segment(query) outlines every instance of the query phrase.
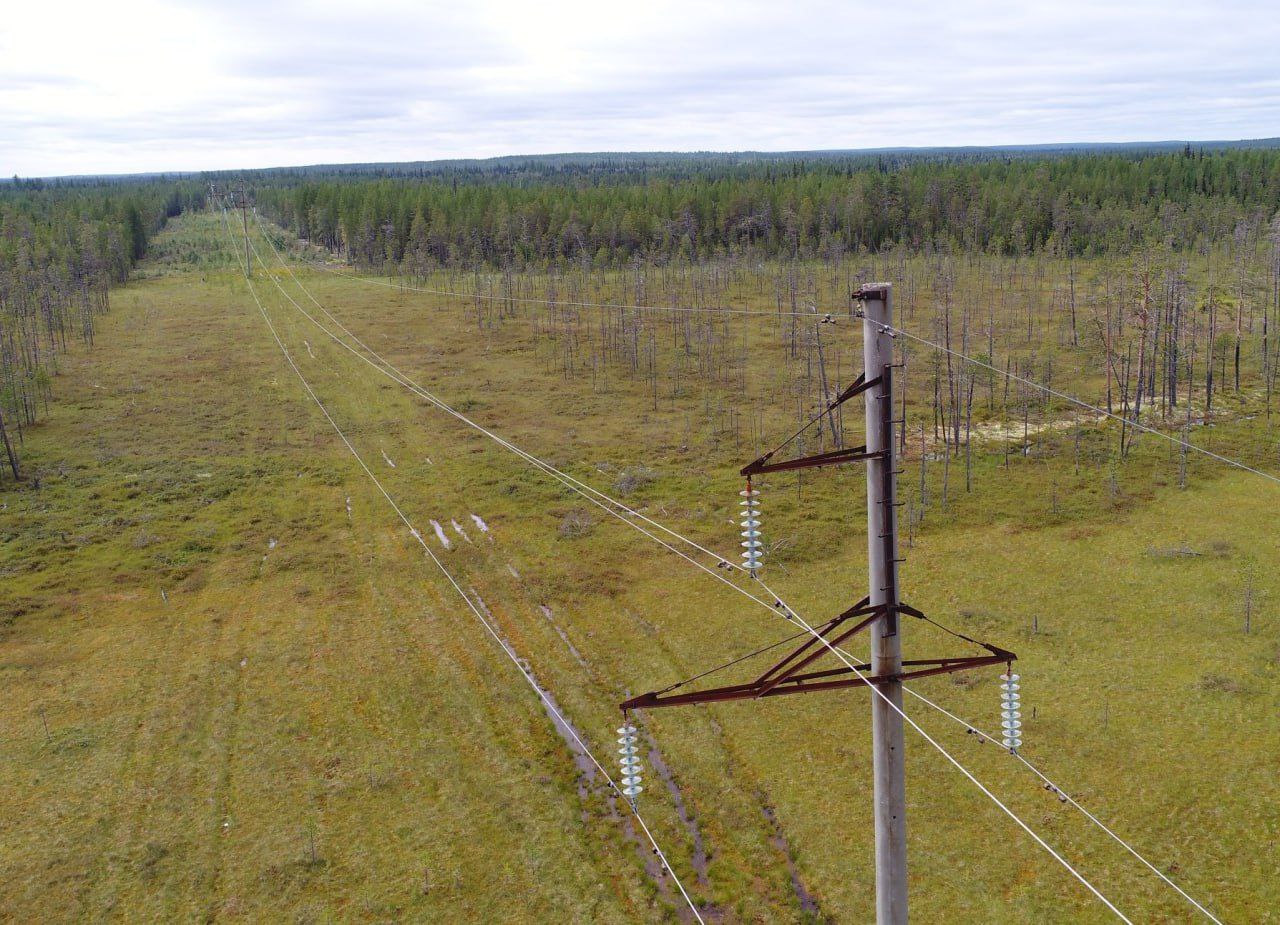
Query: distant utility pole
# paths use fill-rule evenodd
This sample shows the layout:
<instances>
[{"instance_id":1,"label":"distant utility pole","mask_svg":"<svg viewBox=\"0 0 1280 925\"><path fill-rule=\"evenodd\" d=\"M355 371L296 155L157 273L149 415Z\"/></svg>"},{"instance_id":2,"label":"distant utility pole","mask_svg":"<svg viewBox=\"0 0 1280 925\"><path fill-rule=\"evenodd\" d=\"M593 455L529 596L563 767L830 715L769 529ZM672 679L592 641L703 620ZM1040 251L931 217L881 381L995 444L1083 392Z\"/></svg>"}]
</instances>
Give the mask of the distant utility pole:
<instances>
[{"instance_id":1,"label":"distant utility pole","mask_svg":"<svg viewBox=\"0 0 1280 925\"><path fill-rule=\"evenodd\" d=\"M239 202L242 214L243 229L245 248L245 269L246 277L251 277L250 246L247 221L247 213L248 205L246 188L244 182L241 181L239 193Z\"/></svg>"},{"instance_id":2,"label":"distant utility pole","mask_svg":"<svg viewBox=\"0 0 1280 925\"><path fill-rule=\"evenodd\" d=\"M898 578L897 466L893 409L894 332L891 309L891 285L883 283L864 285L853 296L863 321L864 372L819 413L784 443L739 470L747 480L744 542L747 571L755 578L760 565L759 516L754 478L772 473L859 462L867 463L868 594L849 608L822 623L806 624L810 637L753 680L725 686L675 693L695 680L775 648L769 646L660 690L636 696L620 704L626 720L628 711L682 705L744 701L821 691L871 686L875 858L876 866L876 920L879 925L907 925L908 913L903 681L999 664L1010 665L1017 655L1000 647L953 633L988 652L980 655L903 660L900 621L902 614L927 622L928 616L901 600ZM866 444L775 462L775 454L842 404L862 394L865 403ZM854 666L838 647L865 630L871 637L871 661ZM817 662L838 651L842 666L813 670ZM780 599L773 605L788 621L799 619ZM1012 750L1018 743L1014 736L1004 741Z\"/></svg>"},{"instance_id":3,"label":"distant utility pole","mask_svg":"<svg viewBox=\"0 0 1280 925\"><path fill-rule=\"evenodd\" d=\"M899 604L896 486L897 478L892 400L893 341L888 328L892 323L890 285L865 286L857 293L863 304L864 377L873 386L864 393L866 417L868 555L870 605L881 610L878 619L870 627L872 676L886 679L877 686L880 696L871 696L877 925L905 925L907 921L907 863L904 744L901 637L899 633Z\"/></svg>"}]
</instances>

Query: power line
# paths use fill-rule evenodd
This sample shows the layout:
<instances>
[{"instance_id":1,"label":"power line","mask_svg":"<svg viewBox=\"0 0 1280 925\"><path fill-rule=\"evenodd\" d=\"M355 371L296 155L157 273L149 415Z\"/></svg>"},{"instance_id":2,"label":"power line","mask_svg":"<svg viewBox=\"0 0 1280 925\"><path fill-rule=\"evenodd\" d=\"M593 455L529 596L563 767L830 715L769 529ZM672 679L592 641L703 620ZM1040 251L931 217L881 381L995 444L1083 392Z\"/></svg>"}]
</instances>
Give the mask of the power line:
<instances>
[{"instance_id":1,"label":"power line","mask_svg":"<svg viewBox=\"0 0 1280 925\"><path fill-rule=\"evenodd\" d=\"M356 351L322 325L293 299L272 276L273 281L285 296L299 311L336 342L380 372L398 382L438 407L493 439L538 467L557 477L561 476L630 513L643 519L671 536L688 544L718 560L718 565L734 570L743 571L738 565L732 563L710 550L638 512L632 510L624 504L560 471L472 421L414 383L343 325L341 321L332 315L297 278L289 265L284 259L255 213L255 220L280 264L290 276L299 288L334 324L380 362L395 373L394 375ZM1015 757L1039 778L1052 787L1088 819L1121 845L1144 865L1155 873L1194 906L1213 921L1220 924L1212 914L1130 845L1085 808L1050 781L1039 769L1023 756L1015 751L1009 751ZM616 511L608 508L593 499L588 498L608 512L693 564L700 569L775 614L781 612L784 617L789 613L798 617L798 614L787 605L762 582L759 583L775 601L771 604L738 585L728 580L721 574L708 568L621 515ZM903 689L921 702L933 708L969 730L979 731L974 725L959 717L903 684ZM932 346L939 346L893 327L892 330ZM929 619L929 621L943 630L963 638L967 638ZM841 660L847 662L848 653L837 645L833 650L837 649L842 653ZM813 628L805 623L806 629L801 635L814 633ZM829 648L833 647L824 637L821 641ZM371 281L361 277L348 277L360 281ZM1029 380L1022 380L1035 387L1040 385ZM759 650L752 655L774 647L769 645L763 650ZM261 259L254 248L254 253L261 265ZM466 294L454 293L454 295L465 298ZM989 367L1000 373L1005 373L993 367ZM1078 401L1068 396L1064 396L1069 400ZM1083 403L1079 403L1090 408L1094 407ZM796 638L793 636L781 642Z\"/></svg>"},{"instance_id":2,"label":"power line","mask_svg":"<svg viewBox=\"0 0 1280 925\"><path fill-rule=\"evenodd\" d=\"M397 382L441 410L502 446L559 481L588 500L685 558L684 554L622 515L618 511L642 521L715 560L719 569L742 571L741 567L715 552L526 451L458 411L403 373L352 332L314 297L296 277L268 236L263 234L281 265L308 299L339 329L377 361L372 360L352 347L328 329L304 308L271 276L273 282L284 296L299 312L336 343L379 372ZM710 572L716 578L729 584L764 606L771 606L715 572ZM265 269L265 265L254 247L254 256ZM695 561L696 566L709 572L706 566ZM605 503L615 506L616 510L610 509Z\"/></svg>"},{"instance_id":3,"label":"power line","mask_svg":"<svg viewBox=\"0 0 1280 925\"><path fill-rule=\"evenodd\" d=\"M892 711L898 715L1022 829L1113 913L1123 921L1132 925L1131 920L1114 905L1108 898L989 789L982 782L902 709L895 703L850 660L839 646L834 645L805 621L796 611L784 602L788 612L824 646L851 670L871 691L873 696L878 696ZM777 597L776 593L756 575L757 580L771 596Z\"/></svg>"},{"instance_id":4,"label":"power line","mask_svg":"<svg viewBox=\"0 0 1280 925\"><path fill-rule=\"evenodd\" d=\"M662 862L663 869L669 872L697 921L704 922L697 908L676 873L669 863L644 819L622 792L611 776L549 696L540 686L518 656L431 549L425 539L368 466L314 391L285 346L256 292L251 281L246 277L246 282L257 306L280 350L306 390L357 462L424 550L515 666L562 728L567 731L599 771L609 786L626 804L644 832L654 851Z\"/></svg>"},{"instance_id":5,"label":"power line","mask_svg":"<svg viewBox=\"0 0 1280 925\"><path fill-rule=\"evenodd\" d=\"M1221 921L1162 871L1146 859L1131 845L1067 793L1018 750L1006 750L1043 782L1052 792L1057 794L1073 806L1197 909L1217 925L1222 925ZM997 743L999 738L973 725L916 691L904 687L908 694L958 723L964 725L973 732Z\"/></svg>"},{"instance_id":6,"label":"power line","mask_svg":"<svg viewBox=\"0 0 1280 925\"><path fill-rule=\"evenodd\" d=\"M1186 450L1191 450L1223 463L1280 484L1280 477L1255 468L1232 458L1221 455L1128 418L1091 404L1067 394L995 366L891 325L882 325L885 330L895 335L899 335L991 371L1098 414L1125 423L1129 426L1162 438Z\"/></svg>"},{"instance_id":7,"label":"power line","mask_svg":"<svg viewBox=\"0 0 1280 925\"><path fill-rule=\"evenodd\" d=\"M464 299L475 299L497 302L512 302L574 308L594 308L631 311L651 311L690 314L757 316L772 318L783 317L801 317L817 319L825 316L815 310L810 312L786 311L769 311L753 309L721 308L706 308L683 306L664 306L549 299L510 295L489 295L477 292L472 293L415 286L346 273L329 266L303 258L298 258L310 267L345 278L393 289L404 290Z\"/></svg>"},{"instance_id":8,"label":"power line","mask_svg":"<svg viewBox=\"0 0 1280 925\"><path fill-rule=\"evenodd\" d=\"M783 602L764 582L760 581L761 585L765 590L777 603L782 604L786 611L784 618L789 614L807 633L813 636L850 668L857 676L861 680L879 696L885 699L892 709L897 713L952 764L958 769L985 795L989 798L1004 812L1022 828L1045 850L1093 894L1123 921L1127 923L1131 922L1110 900L1039 835L980 781L960 762L935 739L927 733L899 707L886 699L883 693L873 684L857 668L838 647L834 646L802 618L798 613ZM714 572L695 562L701 568L762 605L776 612L776 607L770 605L765 601L730 582ZM328 317L333 318L297 279L276 250L277 257L302 291L307 294L311 299ZM316 321L291 298L286 293L286 297L306 316L312 320L317 326L324 330L337 340L335 336ZM389 363L382 359L377 353L357 339L363 348L389 367ZM355 339L354 335L347 331L348 335ZM373 362L365 360L377 368ZM277 286L284 291L277 281ZM341 325L335 320L335 324ZM420 389L420 393L426 391ZM258 257L260 263L262 258ZM461 419L461 415L456 415ZM473 425L479 429L478 425Z\"/></svg>"},{"instance_id":9,"label":"power line","mask_svg":"<svg viewBox=\"0 0 1280 925\"><path fill-rule=\"evenodd\" d=\"M553 300L509 295L499 296L414 286L346 273L306 259L307 266L341 277L384 287L457 298L569 307L609 309L613 310L660 311L698 314L776 317L831 318L832 313L758 310L746 309L719 309ZM1106 417L1121 421L1134 428L1160 437L1179 446L1280 484L1280 477L1167 434L1159 430L1101 408L1067 394L936 343L898 327L884 326L887 330L981 367ZM816 416L810 424L825 415L825 411ZM270 236L264 231L264 235L270 243Z\"/></svg>"}]
</instances>

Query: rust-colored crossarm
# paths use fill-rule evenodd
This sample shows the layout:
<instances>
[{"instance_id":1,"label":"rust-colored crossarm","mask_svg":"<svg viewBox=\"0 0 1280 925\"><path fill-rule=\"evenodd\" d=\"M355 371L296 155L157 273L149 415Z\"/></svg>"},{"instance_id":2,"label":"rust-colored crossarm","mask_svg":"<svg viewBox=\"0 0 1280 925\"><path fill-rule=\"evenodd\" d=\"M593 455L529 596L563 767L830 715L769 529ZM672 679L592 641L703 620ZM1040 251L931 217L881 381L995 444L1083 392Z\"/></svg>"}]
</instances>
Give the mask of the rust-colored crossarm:
<instances>
[{"instance_id":1,"label":"rust-colored crossarm","mask_svg":"<svg viewBox=\"0 0 1280 925\"><path fill-rule=\"evenodd\" d=\"M776 463L767 462L771 454L766 454L741 469L740 474L745 476L841 464L879 458L883 453L868 453L865 446L857 446Z\"/></svg>"},{"instance_id":2,"label":"rust-colored crossarm","mask_svg":"<svg viewBox=\"0 0 1280 925\"><path fill-rule=\"evenodd\" d=\"M876 685L894 681L905 681L1003 663L1009 660L1002 656L978 656L941 659L905 660L902 666L914 668L896 675L882 676L868 676L871 666L865 663L790 676L766 686L757 682L665 696L652 691L621 703L622 710L665 707L755 699L852 687L868 684ZM1013 658L1012 652L1004 654Z\"/></svg>"},{"instance_id":3,"label":"rust-colored crossarm","mask_svg":"<svg viewBox=\"0 0 1280 925\"><path fill-rule=\"evenodd\" d=\"M625 710L744 700L837 689L860 685L903 681L1015 661L1015 653L987 643L970 640L988 650L988 655L903 660L901 671L893 675L870 676L871 663L864 663L810 671L804 671L828 652L873 624L889 610L929 620L924 614L907 604L872 606L868 597L864 598L824 624L813 628L812 635L752 682L668 695L665 690L646 693L630 699L620 705Z\"/></svg>"},{"instance_id":4,"label":"rust-colored crossarm","mask_svg":"<svg viewBox=\"0 0 1280 925\"><path fill-rule=\"evenodd\" d=\"M964 659L932 660L933 667L912 671L904 671L898 678L903 681L976 668L991 665L1003 664L1016 659L1015 655L1001 650L1003 655L980 656ZM908 665L925 665L930 664L930 660L914 660L909 662L903 662L904 668Z\"/></svg>"},{"instance_id":5,"label":"rust-colored crossarm","mask_svg":"<svg viewBox=\"0 0 1280 925\"><path fill-rule=\"evenodd\" d=\"M664 707L754 699L761 696L770 697L861 685L865 683L861 677L850 677L836 680L801 684L787 684L776 687L763 694L758 693L754 684L712 689L688 693L663 696L656 693L647 693L630 699L621 704L622 711L637 709ZM890 679L867 678L872 683L881 683ZM850 673L848 668L840 670L846 674Z\"/></svg>"}]
</instances>

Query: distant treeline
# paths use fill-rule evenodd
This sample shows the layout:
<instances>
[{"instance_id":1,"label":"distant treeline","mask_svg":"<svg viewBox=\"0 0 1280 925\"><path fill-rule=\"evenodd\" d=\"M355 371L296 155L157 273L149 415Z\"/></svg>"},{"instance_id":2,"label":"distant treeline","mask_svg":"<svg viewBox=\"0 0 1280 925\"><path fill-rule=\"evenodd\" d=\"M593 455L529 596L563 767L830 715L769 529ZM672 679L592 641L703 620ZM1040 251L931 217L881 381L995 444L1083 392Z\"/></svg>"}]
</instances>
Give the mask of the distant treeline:
<instances>
[{"instance_id":1,"label":"distant treeline","mask_svg":"<svg viewBox=\"0 0 1280 925\"><path fill-rule=\"evenodd\" d=\"M0 439L8 468L18 476L17 447L24 427L36 421L42 404L47 404L59 354L76 340L92 344L96 317L108 308L108 286L124 281L135 262L145 254L149 240L170 218L184 209L203 203L204 186L193 183L44 184L28 180L0 186Z\"/></svg>"},{"instance_id":2,"label":"distant treeline","mask_svg":"<svg viewBox=\"0 0 1280 925\"><path fill-rule=\"evenodd\" d=\"M1124 252L1153 239L1177 248L1202 247L1231 236L1241 227L1264 229L1280 206L1280 151L1273 148L1196 150L1189 146L1173 150L981 158L956 154L909 158L863 155L805 160L682 158L664 170L650 161L597 159L483 162L484 167L435 168L419 177L368 178L368 172L318 179L309 170L268 172L251 181L261 210L300 236L371 268L391 264L410 271L444 265L534 265L588 259L607 266L639 259L704 259L731 252L790 258L823 257L846 251L939 247L1007 254L1042 252L1083 255Z\"/></svg>"}]
</instances>

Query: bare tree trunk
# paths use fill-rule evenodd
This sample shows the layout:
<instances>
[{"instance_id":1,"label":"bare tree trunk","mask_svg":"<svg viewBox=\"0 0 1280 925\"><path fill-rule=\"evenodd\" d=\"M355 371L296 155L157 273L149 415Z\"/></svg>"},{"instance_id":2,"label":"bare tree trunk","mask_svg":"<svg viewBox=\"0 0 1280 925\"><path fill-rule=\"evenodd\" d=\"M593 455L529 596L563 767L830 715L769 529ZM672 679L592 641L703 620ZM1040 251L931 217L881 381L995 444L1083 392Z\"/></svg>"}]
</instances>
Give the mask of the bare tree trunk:
<instances>
[{"instance_id":1,"label":"bare tree trunk","mask_svg":"<svg viewBox=\"0 0 1280 925\"><path fill-rule=\"evenodd\" d=\"M0 438L3 442L9 464L11 468L15 481L20 479L20 472L17 457L8 435L4 419L3 409L0 407Z\"/></svg>"}]
</instances>

